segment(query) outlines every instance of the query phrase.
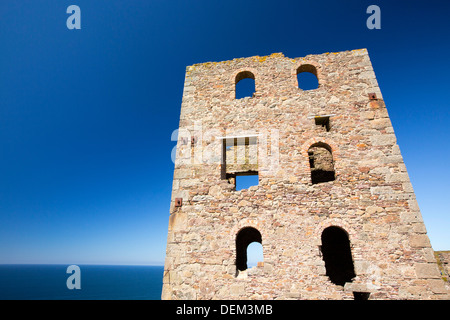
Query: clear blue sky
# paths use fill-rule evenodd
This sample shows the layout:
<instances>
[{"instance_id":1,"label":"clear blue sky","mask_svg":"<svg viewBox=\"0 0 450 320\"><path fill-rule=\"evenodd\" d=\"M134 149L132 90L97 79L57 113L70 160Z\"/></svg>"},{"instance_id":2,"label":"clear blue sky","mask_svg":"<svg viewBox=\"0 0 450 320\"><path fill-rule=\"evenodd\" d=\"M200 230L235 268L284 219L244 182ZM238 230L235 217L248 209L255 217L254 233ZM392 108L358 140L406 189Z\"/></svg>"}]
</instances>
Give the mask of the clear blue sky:
<instances>
[{"instance_id":1,"label":"clear blue sky","mask_svg":"<svg viewBox=\"0 0 450 320\"><path fill-rule=\"evenodd\" d=\"M448 147L450 115L449 109L450 69L450 3L443 1L265 1L210 1L42 0L4 0L0 5L0 263L34 263L163 264L164 260L173 170L171 133L178 125L184 79L185 67L190 64L281 52L292 58L313 54L364 48L368 49L434 249L450 249L448 197L450 152ZM366 29L366 7L375 3L381 7L381 30ZM67 7L72 3L81 7L81 30L67 30Z\"/></svg>"}]
</instances>

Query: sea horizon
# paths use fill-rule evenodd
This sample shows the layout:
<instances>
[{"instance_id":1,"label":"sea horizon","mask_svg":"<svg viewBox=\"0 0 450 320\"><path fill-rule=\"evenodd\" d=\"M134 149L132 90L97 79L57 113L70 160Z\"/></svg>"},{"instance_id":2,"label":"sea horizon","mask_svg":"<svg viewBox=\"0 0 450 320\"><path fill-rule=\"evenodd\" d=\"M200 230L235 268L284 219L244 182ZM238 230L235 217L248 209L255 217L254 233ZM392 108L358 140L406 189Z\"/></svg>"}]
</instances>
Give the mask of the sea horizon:
<instances>
[{"instance_id":1,"label":"sea horizon","mask_svg":"<svg viewBox=\"0 0 450 320\"><path fill-rule=\"evenodd\" d=\"M0 266L5 265L66 265L64 266L77 265L79 266L84 265L89 265L108 266L108 265L115 266L147 266L164 267L164 264L125 264L117 263L119 264L109 263L0 263Z\"/></svg>"},{"instance_id":2,"label":"sea horizon","mask_svg":"<svg viewBox=\"0 0 450 320\"><path fill-rule=\"evenodd\" d=\"M9 263L0 265L0 300L160 300L164 267L160 265L134 264L82 264L40 263ZM80 269L75 272L67 267L77 265Z\"/></svg>"}]
</instances>

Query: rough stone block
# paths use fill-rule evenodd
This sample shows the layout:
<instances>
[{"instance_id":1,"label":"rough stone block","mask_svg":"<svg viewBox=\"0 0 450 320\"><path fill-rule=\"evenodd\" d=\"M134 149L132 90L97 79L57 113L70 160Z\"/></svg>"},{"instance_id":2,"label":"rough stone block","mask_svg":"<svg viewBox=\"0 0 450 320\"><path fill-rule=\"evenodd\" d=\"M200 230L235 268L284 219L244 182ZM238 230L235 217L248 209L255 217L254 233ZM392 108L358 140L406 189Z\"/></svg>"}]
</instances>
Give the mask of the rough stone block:
<instances>
[{"instance_id":1,"label":"rough stone block","mask_svg":"<svg viewBox=\"0 0 450 320\"><path fill-rule=\"evenodd\" d=\"M243 283L238 283L230 286L230 294L233 296L240 296L245 294L245 284Z\"/></svg>"},{"instance_id":2,"label":"rough stone block","mask_svg":"<svg viewBox=\"0 0 450 320\"><path fill-rule=\"evenodd\" d=\"M382 134L384 135L379 135L373 136L370 138L372 145L377 146L392 145L396 143L396 138L394 134Z\"/></svg>"},{"instance_id":3,"label":"rough stone block","mask_svg":"<svg viewBox=\"0 0 450 320\"><path fill-rule=\"evenodd\" d=\"M440 276L439 270L436 263L416 263L415 267L416 273L418 278L431 279L440 279L441 281Z\"/></svg>"},{"instance_id":4,"label":"rough stone block","mask_svg":"<svg viewBox=\"0 0 450 320\"><path fill-rule=\"evenodd\" d=\"M429 239L427 235L425 234L416 234L410 236L410 243L411 247L420 248L424 248L431 247L431 244Z\"/></svg>"}]
</instances>

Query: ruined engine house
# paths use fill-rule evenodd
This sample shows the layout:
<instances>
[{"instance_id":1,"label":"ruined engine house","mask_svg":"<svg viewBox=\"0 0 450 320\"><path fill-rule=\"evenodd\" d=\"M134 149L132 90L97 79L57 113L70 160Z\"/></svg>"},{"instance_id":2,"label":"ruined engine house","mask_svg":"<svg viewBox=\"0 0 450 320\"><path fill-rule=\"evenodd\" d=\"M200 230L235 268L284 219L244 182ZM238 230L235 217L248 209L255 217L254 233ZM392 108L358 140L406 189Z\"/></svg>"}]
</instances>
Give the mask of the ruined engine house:
<instances>
[{"instance_id":1,"label":"ruined engine house","mask_svg":"<svg viewBox=\"0 0 450 320\"><path fill-rule=\"evenodd\" d=\"M384 101L366 49L289 58L280 53L187 66L181 109L177 143L163 285L162 299L432 299L449 297L441 279L433 252ZM248 267L247 247L254 242L261 244L264 258L253 268ZM236 93L243 80L249 80L255 86L251 95L237 98ZM242 189L236 188L239 178L253 175L257 184ZM317 78L317 87L302 88L302 74L308 74Z\"/></svg>"}]
</instances>

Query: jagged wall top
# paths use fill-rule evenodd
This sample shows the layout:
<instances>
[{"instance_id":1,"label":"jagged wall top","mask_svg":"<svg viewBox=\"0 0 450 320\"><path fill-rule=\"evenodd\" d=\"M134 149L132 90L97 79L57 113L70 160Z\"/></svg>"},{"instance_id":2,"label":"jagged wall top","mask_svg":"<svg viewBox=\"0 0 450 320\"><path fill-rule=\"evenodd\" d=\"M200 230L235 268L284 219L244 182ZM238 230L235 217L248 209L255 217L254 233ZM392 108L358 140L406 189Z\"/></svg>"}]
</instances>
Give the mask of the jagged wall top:
<instances>
[{"instance_id":1,"label":"jagged wall top","mask_svg":"<svg viewBox=\"0 0 450 320\"><path fill-rule=\"evenodd\" d=\"M233 58L235 59L217 62L213 61L201 63L197 63L186 67L186 72L191 72L199 68L210 68L222 64L232 64L239 63L245 61L249 61L263 63L269 59L282 59L289 60L295 63L296 62L304 60L308 61L307 60L312 57L327 56L331 54L333 55L346 54L359 55L364 54L368 54L367 49L363 48L358 49L336 52L328 52L320 54L311 54L304 57L300 57L292 58L286 57L282 52L274 53L264 56L257 56L259 55L249 57Z\"/></svg>"}]
</instances>

